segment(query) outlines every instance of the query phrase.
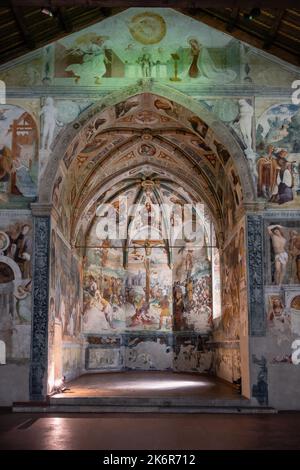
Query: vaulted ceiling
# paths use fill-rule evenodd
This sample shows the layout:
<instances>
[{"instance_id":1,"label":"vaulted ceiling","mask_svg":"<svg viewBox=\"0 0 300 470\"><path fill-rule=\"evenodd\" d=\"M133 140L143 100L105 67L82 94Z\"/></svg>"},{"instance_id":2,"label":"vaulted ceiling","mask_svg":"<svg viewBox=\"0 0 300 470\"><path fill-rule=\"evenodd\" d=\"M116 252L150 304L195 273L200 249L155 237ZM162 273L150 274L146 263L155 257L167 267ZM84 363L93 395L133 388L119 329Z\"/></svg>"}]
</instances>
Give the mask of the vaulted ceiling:
<instances>
[{"instance_id":1,"label":"vaulted ceiling","mask_svg":"<svg viewBox=\"0 0 300 470\"><path fill-rule=\"evenodd\" d=\"M160 191L171 186L178 189L171 191L178 201L179 193L182 200L203 203L214 221L216 230L220 235L225 233L227 225L227 207L229 203L234 219L241 210L247 191L243 191L243 183L245 188L250 177L245 170L245 162L230 144L232 155L228 151L213 130L189 109L152 93L143 93L131 97L127 100L99 110L95 104L94 112L87 112L86 118L82 119L79 133L77 123L59 135L56 147L61 159L54 177L52 196L58 223L64 236L73 244L81 245L82 234L86 233L95 214L100 205L110 202L121 192L138 187L138 199L131 202L136 204L142 195L141 188L155 185L156 196L160 199ZM45 182L52 170L53 162L57 160L54 153L43 175ZM229 172L228 176L225 172L225 165ZM71 225L65 220L72 220Z\"/></svg>"},{"instance_id":2,"label":"vaulted ceiling","mask_svg":"<svg viewBox=\"0 0 300 470\"><path fill-rule=\"evenodd\" d=\"M272 54L293 64L300 65L300 10L295 7L299 2L291 0L285 0L284 5L285 9L280 8L283 3L275 0L269 1L243 1L244 8L236 7L236 0L226 0L221 2L217 0L189 2L185 1L167 0L154 1L87 0L2 0L0 8L0 63L4 63L54 41L72 32L80 30L88 26L120 12L128 7L135 6L151 7L155 6L176 8L183 13L249 44L258 48L266 50ZM261 6L250 20L249 18L253 6ZM42 12L43 6L47 8L53 16ZM269 8L262 7L266 4Z\"/></svg>"}]
</instances>

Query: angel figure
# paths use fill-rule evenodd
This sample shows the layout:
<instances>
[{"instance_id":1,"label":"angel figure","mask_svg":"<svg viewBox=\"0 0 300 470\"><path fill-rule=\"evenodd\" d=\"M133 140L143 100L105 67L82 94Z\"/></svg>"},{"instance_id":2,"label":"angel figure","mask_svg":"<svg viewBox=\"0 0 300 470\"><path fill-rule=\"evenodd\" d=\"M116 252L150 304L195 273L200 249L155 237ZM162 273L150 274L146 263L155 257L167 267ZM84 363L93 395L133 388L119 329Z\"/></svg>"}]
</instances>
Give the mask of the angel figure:
<instances>
[{"instance_id":1,"label":"angel figure","mask_svg":"<svg viewBox=\"0 0 300 470\"><path fill-rule=\"evenodd\" d=\"M105 49L103 45L107 37L98 35L94 32L91 32L79 37L75 42L73 47L68 50L69 54L81 56L81 63L75 63L70 65L66 68L66 72L70 71L74 74L76 84L84 76L94 79L94 84L99 84L101 78L106 72L106 64L109 62L105 54Z\"/></svg>"}]
</instances>

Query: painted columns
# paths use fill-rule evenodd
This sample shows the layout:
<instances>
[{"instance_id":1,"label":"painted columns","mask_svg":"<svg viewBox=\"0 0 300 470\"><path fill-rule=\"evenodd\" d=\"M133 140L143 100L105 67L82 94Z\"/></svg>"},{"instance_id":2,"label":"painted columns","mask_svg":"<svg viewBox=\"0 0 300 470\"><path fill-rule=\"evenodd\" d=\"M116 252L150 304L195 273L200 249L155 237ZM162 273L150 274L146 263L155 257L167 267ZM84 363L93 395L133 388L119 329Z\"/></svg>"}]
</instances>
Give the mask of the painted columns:
<instances>
[{"instance_id":1,"label":"painted columns","mask_svg":"<svg viewBox=\"0 0 300 470\"><path fill-rule=\"evenodd\" d=\"M266 317L264 309L264 278L263 274L264 258L264 242L263 219L261 215L255 214L247 214L247 259L248 269L249 317L249 336L265 336L266 332Z\"/></svg>"},{"instance_id":2,"label":"painted columns","mask_svg":"<svg viewBox=\"0 0 300 470\"><path fill-rule=\"evenodd\" d=\"M33 296L32 319L31 359L30 378L30 400L44 400L47 393L47 373L48 351L48 313L49 273L49 257L50 235L50 221L51 205L35 203L31 205L33 218L34 236L33 267Z\"/></svg>"}]
</instances>

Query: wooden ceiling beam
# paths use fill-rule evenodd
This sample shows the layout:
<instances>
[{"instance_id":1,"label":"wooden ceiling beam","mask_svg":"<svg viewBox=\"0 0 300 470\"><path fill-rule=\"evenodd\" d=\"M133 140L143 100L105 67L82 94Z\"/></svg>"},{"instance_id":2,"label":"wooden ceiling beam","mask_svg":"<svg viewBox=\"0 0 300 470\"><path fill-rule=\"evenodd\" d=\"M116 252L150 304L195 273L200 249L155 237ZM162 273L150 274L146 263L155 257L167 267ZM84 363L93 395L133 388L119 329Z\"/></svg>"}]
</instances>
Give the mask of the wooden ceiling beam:
<instances>
[{"instance_id":1,"label":"wooden ceiling beam","mask_svg":"<svg viewBox=\"0 0 300 470\"><path fill-rule=\"evenodd\" d=\"M16 4L20 6L50 7L57 7L66 6L64 7L76 6L113 8L146 7L194 8L223 8L227 7L232 8L236 8L238 4L238 0L163 0L15 0ZM278 8L282 7L282 0L244 0L241 2L243 8ZM299 8L299 0L285 0L285 8ZM8 0L2 0L5 5Z\"/></svg>"},{"instance_id":2,"label":"wooden ceiling beam","mask_svg":"<svg viewBox=\"0 0 300 470\"><path fill-rule=\"evenodd\" d=\"M269 32L266 36L264 40L263 47L265 49L269 49L272 45L276 37L281 21L284 15L284 10L277 10L275 13L276 15L273 23L271 28Z\"/></svg>"},{"instance_id":3,"label":"wooden ceiling beam","mask_svg":"<svg viewBox=\"0 0 300 470\"><path fill-rule=\"evenodd\" d=\"M177 9L182 13L204 23L209 26L225 33L228 20L228 16L224 15L224 10L212 10L206 9L198 10L197 14L192 14L191 10L181 9ZM251 28L251 22L247 22L247 24L239 22L234 30L229 34L233 37L259 49L263 49L264 34L259 34L255 28ZM288 47L282 43L276 45L273 43L268 52L276 56L281 59L286 61L299 67L300 61L299 49L296 44L292 47Z\"/></svg>"},{"instance_id":4,"label":"wooden ceiling beam","mask_svg":"<svg viewBox=\"0 0 300 470\"><path fill-rule=\"evenodd\" d=\"M29 49L33 49L37 46L36 45L35 41L32 35L28 30L25 23L22 11L20 8L18 8L14 1L15 0L10 0L10 4L11 10L15 19L16 23L25 43L25 44Z\"/></svg>"},{"instance_id":5,"label":"wooden ceiling beam","mask_svg":"<svg viewBox=\"0 0 300 470\"><path fill-rule=\"evenodd\" d=\"M63 29L66 33L71 33L73 30L73 26L72 22L69 17L66 11L66 8L64 7L59 7L57 10L57 17Z\"/></svg>"},{"instance_id":6,"label":"wooden ceiling beam","mask_svg":"<svg viewBox=\"0 0 300 470\"><path fill-rule=\"evenodd\" d=\"M239 18L240 8L233 8L231 12L230 16L226 29L228 32L232 32L234 29L237 23Z\"/></svg>"}]
</instances>

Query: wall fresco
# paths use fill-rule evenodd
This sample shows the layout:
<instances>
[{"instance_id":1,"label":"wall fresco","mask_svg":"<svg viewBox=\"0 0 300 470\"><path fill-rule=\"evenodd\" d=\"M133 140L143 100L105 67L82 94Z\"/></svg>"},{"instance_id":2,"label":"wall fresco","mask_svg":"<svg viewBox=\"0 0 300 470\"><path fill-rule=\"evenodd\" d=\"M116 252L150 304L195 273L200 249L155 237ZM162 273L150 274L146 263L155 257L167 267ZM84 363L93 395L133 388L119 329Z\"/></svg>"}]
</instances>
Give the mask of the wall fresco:
<instances>
[{"instance_id":1,"label":"wall fresco","mask_svg":"<svg viewBox=\"0 0 300 470\"><path fill-rule=\"evenodd\" d=\"M70 83L81 85L101 85L110 80L125 79L129 81L138 78L153 78L170 82L193 81L200 83L230 83L238 78L238 65L230 53L236 47L235 42L225 35L217 33L213 43L209 33L209 28L203 25L200 31L197 22L169 10L158 9L141 12L135 9L131 9L104 22L100 31L98 27L91 27L82 32L57 42L55 49L55 83L68 79ZM119 31L118 37L111 34L112 28ZM177 23L179 19L184 23L180 29ZM179 33L183 41L177 41Z\"/></svg>"},{"instance_id":2,"label":"wall fresco","mask_svg":"<svg viewBox=\"0 0 300 470\"><path fill-rule=\"evenodd\" d=\"M50 245L50 293L49 308L48 339L49 357L48 376L48 387L50 392L54 384L64 376L68 379L78 376L83 367L82 362L82 342L81 338L82 324L82 292L81 287L82 283L81 264L76 255L69 247L54 227L51 232Z\"/></svg>"},{"instance_id":3,"label":"wall fresco","mask_svg":"<svg viewBox=\"0 0 300 470\"><path fill-rule=\"evenodd\" d=\"M21 211L1 211L0 214L1 219L0 230L0 339L5 342L6 350L6 354L9 361L11 360L29 358L30 354L31 310L32 266L32 219L28 211L25 213Z\"/></svg>"},{"instance_id":4,"label":"wall fresco","mask_svg":"<svg viewBox=\"0 0 300 470\"><path fill-rule=\"evenodd\" d=\"M269 282L276 285L287 284L300 284L300 230L298 224L290 224L286 226L281 225L281 221L280 224L269 224L267 229L269 237L270 255L268 263L270 269L269 272Z\"/></svg>"},{"instance_id":5,"label":"wall fresco","mask_svg":"<svg viewBox=\"0 0 300 470\"><path fill-rule=\"evenodd\" d=\"M271 106L261 114L257 120L256 133L256 146L259 157L256 162L257 166L257 193L259 197L277 206L291 207L295 207L299 206L300 185L300 142L298 137L300 125L300 106L289 103L279 103Z\"/></svg>"},{"instance_id":6,"label":"wall fresco","mask_svg":"<svg viewBox=\"0 0 300 470\"><path fill-rule=\"evenodd\" d=\"M19 61L4 68L1 78L11 86L27 86L42 85L46 86L66 84L74 86L95 86L104 87L111 83L131 83L138 79L152 78L179 87L182 83L193 84L257 84L267 86L282 86L297 77L297 72L274 61L269 54L260 52L228 35L215 30L204 24L171 9L151 8L144 10L137 8L131 8L104 20L98 24L91 26L26 55Z\"/></svg>"},{"instance_id":7,"label":"wall fresco","mask_svg":"<svg viewBox=\"0 0 300 470\"><path fill-rule=\"evenodd\" d=\"M0 105L0 203L2 207L13 205L21 207L26 207L26 202L34 200L37 194L38 166L38 131L35 120L31 114L21 107L10 105Z\"/></svg>"}]
</instances>

